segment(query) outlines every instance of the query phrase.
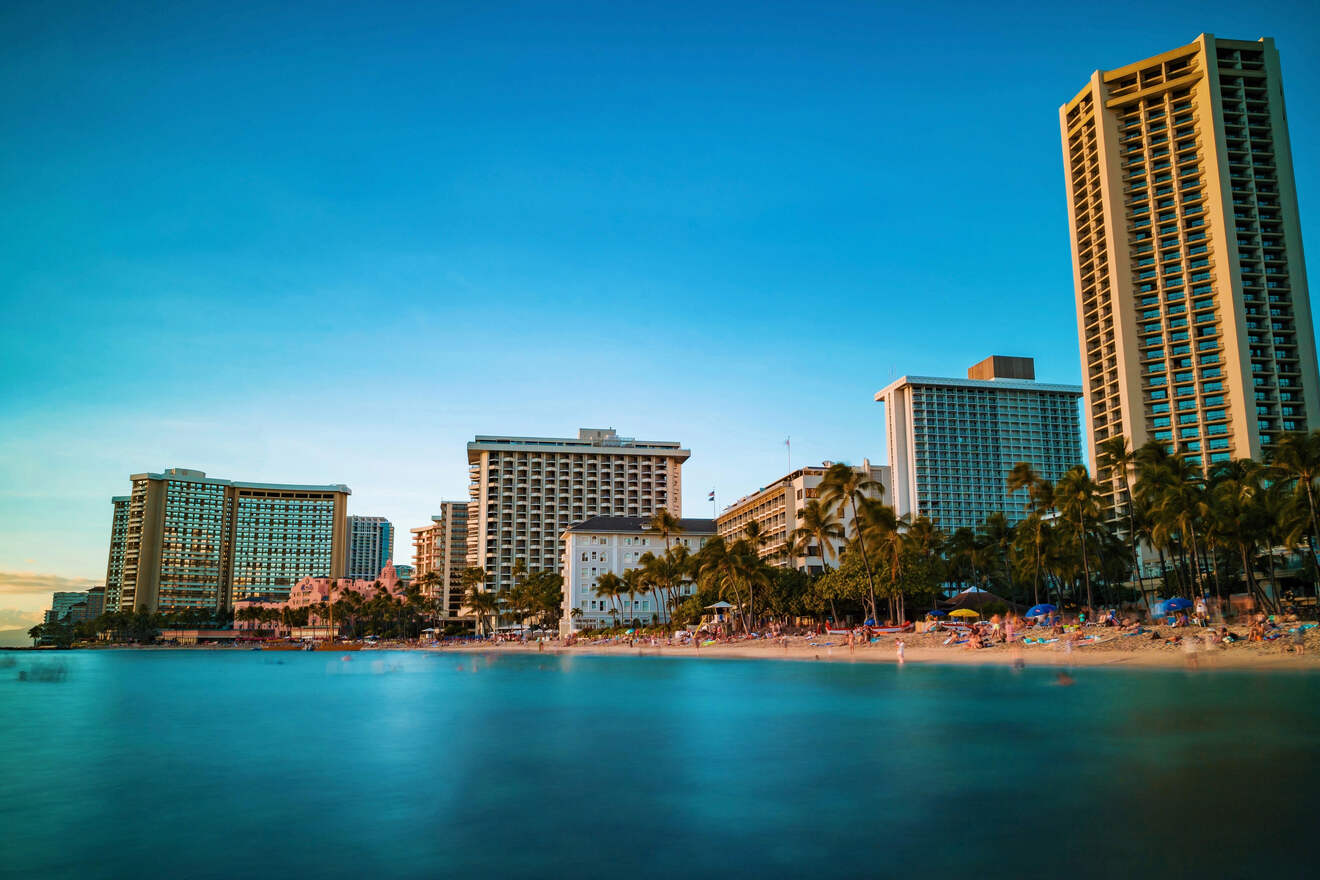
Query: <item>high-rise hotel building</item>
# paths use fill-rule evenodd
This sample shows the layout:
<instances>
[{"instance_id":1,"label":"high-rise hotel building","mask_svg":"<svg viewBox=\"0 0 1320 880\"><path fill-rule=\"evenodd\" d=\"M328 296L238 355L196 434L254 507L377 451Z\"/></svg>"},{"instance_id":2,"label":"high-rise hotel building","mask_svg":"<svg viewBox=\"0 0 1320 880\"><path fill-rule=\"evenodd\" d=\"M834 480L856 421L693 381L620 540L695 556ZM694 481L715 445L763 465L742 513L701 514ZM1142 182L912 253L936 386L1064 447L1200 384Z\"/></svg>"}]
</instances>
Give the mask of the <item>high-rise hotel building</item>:
<instances>
[{"instance_id":1,"label":"high-rise hotel building","mask_svg":"<svg viewBox=\"0 0 1320 880\"><path fill-rule=\"evenodd\" d=\"M1082 463L1080 422L1076 404L1082 393L1078 386L1035 383L1034 362L1029 358L993 356L968 369L968 379L903 376L875 394L875 400L884 404L892 486L890 502L898 515L927 516L948 533L960 527L976 528L992 513L1002 513L1011 524L1024 516L1024 498L1007 495L1007 477L1018 462L1029 462L1040 477L1054 483L1069 469Z\"/></svg>"},{"instance_id":2,"label":"high-rise hotel building","mask_svg":"<svg viewBox=\"0 0 1320 880\"><path fill-rule=\"evenodd\" d=\"M385 566L393 560L395 534L393 525L386 518L377 516L348 516L348 530L347 554L344 577L357 580L373 580Z\"/></svg>"},{"instance_id":3,"label":"high-rise hotel building","mask_svg":"<svg viewBox=\"0 0 1320 880\"><path fill-rule=\"evenodd\" d=\"M445 617L454 618L459 617L464 591L462 575L467 565L468 519L468 501L442 501L440 514L433 516L431 525L411 529L414 549L414 580L433 572L439 577L436 592L443 592L441 605Z\"/></svg>"},{"instance_id":4,"label":"high-rise hotel building","mask_svg":"<svg viewBox=\"0 0 1320 880\"><path fill-rule=\"evenodd\" d=\"M113 511L110 546L105 587L104 606L105 611L116 611L120 609L125 551L128 529L128 513L130 496L113 496L112 501Z\"/></svg>"},{"instance_id":5,"label":"high-rise hotel building","mask_svg":"<svg viewBox=\"0 0 1320 880\"><path fill-rule=\"evenodd\" d=\"M1190 44L1115 70L1093 72L1091 80L1060 112L1089 446L1093 471L1099 442L1122 434L1134 448L1154 438L1200 467L1240 457L1256 457L1282 433L1320 427L1320 390L1278 53L1272 40L1230 41L1203 34Z\"/></svg>"},{"instance_id":6,"label":"high-rise hotel building","mask_svg":"<svg viewBox=\"0 0 1320 880\"><path fill-rule=\"evenodd\" d=\"M488 589L503 590L511 586L514 563L521 560L528 570L559 571L562 546L561 537L570 527L596 516L649 516L664 508L678 518L681 514L681 464L691 456L678 442L637 440L618 436L613 429L581 429L577 438L544 438L505 436L478 436L467 445L470 482L467 564L485 569Z\"/></svg>"},{"instance_id":7,"label":"high-rise hotel building","mask_svg":"<svg viewBox=\"0 0 1320 880\"><path fill-rule=\"evenodd\" d=\"M283 601L292 585L305 576L342 577L345 557L347 485L318 486L244 483L207 477L202 471L174 468L161 473L134 474L128 500L116 498L107 579L115 585L114 595L107 588L106 610L169 610L226 608L239 600ZM124 518L120 529L121 503Z\"/></svg>"}]
</instances>

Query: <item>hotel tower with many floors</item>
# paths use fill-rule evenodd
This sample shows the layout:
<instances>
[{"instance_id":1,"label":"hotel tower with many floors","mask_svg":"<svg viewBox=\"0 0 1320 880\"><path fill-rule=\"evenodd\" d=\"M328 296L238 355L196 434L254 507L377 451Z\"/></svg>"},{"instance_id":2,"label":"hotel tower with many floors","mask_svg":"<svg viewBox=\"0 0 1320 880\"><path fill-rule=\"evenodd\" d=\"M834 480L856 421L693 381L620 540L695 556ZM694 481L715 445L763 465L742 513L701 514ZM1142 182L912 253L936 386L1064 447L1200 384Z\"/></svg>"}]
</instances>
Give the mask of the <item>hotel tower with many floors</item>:
<instances>
[{"instance_id":1,"label":"hotel tower with many floors","mask_svg":"<svg viewBox=\"0 0 1320 880\"><path fill-rule=\"evenodd\" d=\"M1040 477L1054 483L1068 470L1082 463L1080 422L1076 404L1082 393L1078 386L1036 383L1032 358L992 356L968 369L968 379L903 376L875 394L875 400L884 405L892 484L890 502L898 515L927 516L948 533L962 527L975 529L992 513L1002 513L1011 525L1024 517L1025 491L1007 495L1007 476L1019 461L1030 463Z\"/></svg>"},{"instance_id":2,"label":"hotel tower with many floors","mask_svg":"<svg viewBox=\"0 0 1320 880\"><path fill-rule=\"evenodd\" d=\"M128 499L116 498L110 550L106 611L223 609L240 600L283 601L296 581L305 576L342 577L345 559L347 486L245 483L207 477L202 471L172 468L160 473L133 474Z\"/></svg>"},{"instance_id":3,"label":"hotel tower with many floors","mask_svg":"<svg viewBox=\"0 0 1320 880\"><path fill-rule=\"evenodd\" d=\"M348 540L344 578L368 580L376 577L386 564L393 561L395 535L393 526L387 518L376 516L355 516L348 516Z\"/></svg>"},{"instance_id":4,"label":"hotel tower with many floors","mask_svg":"<svg viewBox=\"0 0 1320 880\"><path fill-rule=\"evenodd\" d=\"M511 586L515 562L521 561L529 571L559 571L563 534L574 525L596 516L650 516L664 508L678 518L681 514L681 465L691 454L677 442L636 440L618 436L613 429L581 429L577 438L544 438L505 436L478 436L467 445L470 482L467 565L485 569L487 589L499 591Z\"/></svg>"},{"instance_id":5,"label":"hotel tower with many floors","mask_svg":"<svg viewBox=\"0 0 1320 880\"><path fill-rule=\"evenodd\" d=\"M1089 447L1093 472L1099 443L1121 434L1134 448L1154 439L1201 467L1242 457L1258 457L1280 434L1320 427L1320 390L1278 53L1272 40L1234 41L1203 34L1190 44L1112 71L1096 71L1089 82L1060 112Z\"/></svg>"}]
</instances>

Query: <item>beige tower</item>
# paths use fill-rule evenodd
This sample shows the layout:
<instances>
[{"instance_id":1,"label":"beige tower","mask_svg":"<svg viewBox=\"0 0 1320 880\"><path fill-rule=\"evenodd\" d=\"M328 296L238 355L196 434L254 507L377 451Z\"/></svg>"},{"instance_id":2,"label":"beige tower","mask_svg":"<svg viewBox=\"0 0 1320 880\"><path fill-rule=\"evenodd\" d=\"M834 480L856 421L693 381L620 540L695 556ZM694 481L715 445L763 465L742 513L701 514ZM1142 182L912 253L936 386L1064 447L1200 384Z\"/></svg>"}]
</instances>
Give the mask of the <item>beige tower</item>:
<instances>
[{"instance_id":1,"label":"beige tower","mask_svg":"<svg viewBox=\"0 0 1320 880\"><path fill-rule=\"evenodd\" d=\"M480 435L467 445L470 479L467 527L467 565L485 569L488 589L502 590L512 586L514 565L520 560L528 570L559 571L562 550L561 537L570 527L596 516L650 516L664 508L676 517L681 515L681 465L691 454L677 442L637 440L618 436L614 429L580 429L578 438L546 438Z\"/></svg>"},{"instance_id":2,"label":"beige tower","mask_svg":"<svg viewBox=\"0 0 1320 880\"><path fill-rule=\"evenodd\" d=\"M1093 471L1099 442L1122 434L1134 448L1153 438L1203 467L1235 458L1257 457L1281 434L1320 426L1316 357L1278 55L1271 38L1252 42L1222 40L1203 33L1193 43L1116 70L1094 72L1088 85L1060 110L1087 425Z\"/></svg>"}]
</instances>

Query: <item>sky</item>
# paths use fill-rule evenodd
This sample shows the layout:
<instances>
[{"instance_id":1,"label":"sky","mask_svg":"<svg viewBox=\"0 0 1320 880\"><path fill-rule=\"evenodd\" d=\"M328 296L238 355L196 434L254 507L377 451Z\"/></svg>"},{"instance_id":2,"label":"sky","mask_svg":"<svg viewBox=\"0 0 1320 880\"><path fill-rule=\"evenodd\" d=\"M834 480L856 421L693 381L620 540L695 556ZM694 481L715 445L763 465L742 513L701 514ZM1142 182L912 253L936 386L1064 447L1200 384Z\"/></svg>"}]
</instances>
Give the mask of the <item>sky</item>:
<instances>
[{"instance_id":1,"label":"sky","mask_svg":"<svg viewBox=\"0 0 1320 880\"><path fill-rule=\"evenodd\" d=\"M686 515L710 515L707 491L728 502L807 462L887 460L877 390L902 374L957 376L990 353L1034 356L1040 381L1081 382L1057 113L1098 68L1114 68L1189 42L1203 31L1240 39L1274 36L1280 49L1306 246L1320 255L1313 208L1320 196L1320 15L1309 2L1111 2L1103 6L1041 3L364 3L360 4L72 3L6 3L0 13L0 265L0 629L34 620L53 589L84 587L104 579L113 494L127 494L129 474L180 466L243 481L349 484L351 513L388 516L400 531L395 560L409 560L408 530L466 492L466 442L477 434L573 436L580 427L615 427L623 436L680 441L693 452L684 469Z\"/></svg>"}]
</instances>

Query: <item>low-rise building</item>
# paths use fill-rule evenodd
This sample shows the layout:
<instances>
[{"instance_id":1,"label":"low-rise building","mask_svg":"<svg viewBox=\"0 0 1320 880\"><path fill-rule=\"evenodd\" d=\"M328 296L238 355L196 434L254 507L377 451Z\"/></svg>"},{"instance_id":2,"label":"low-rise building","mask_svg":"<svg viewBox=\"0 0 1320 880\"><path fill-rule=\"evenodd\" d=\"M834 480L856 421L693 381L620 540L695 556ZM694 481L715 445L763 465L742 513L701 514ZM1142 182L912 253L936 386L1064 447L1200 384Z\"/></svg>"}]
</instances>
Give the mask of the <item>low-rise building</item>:
<instances>
[{"instance_id":1,"label":"low-rise building","mask_svg":"<svg viewBox=\"0 0 1320 880\"><path fill-rule=\"evenodd\" d=\"M818 573L826 565L837 566L844 542L840 539L824 550L815 541L794 542L795 552L790 552L790 538L801 525L799 513L813 500L818 500L820 483L832 462L825 462L821 465L800 468L727 506L716 520L718 535L730 543L746 536L748 525L755 522L759 528L758 551L760 557L775 565ZM873 493L876 498L887 498L891 480L889 467L874 466L865 458L859 470L881 486L881 490ZM846 535L852 523L852 510L846 507L838 512L838 520Z\"/></svg>"},{"instance_id":2,"label":"low-rise building","mask_svg":"<svg viewBox=\"0 0 1320 880\"><path fill-rule=\"evenodd\" d=\"M309 623L313 626L327 626L329 615L319 611L326 603L339 601L347 592L355 592L368 599L376 595L378 585L393 597L402 597L407 582L400 578L393 562L388 562L375 579L303 577L290 589L288 599L281 601L241 600L235 603L235 629L242 631L269 631L280 637L289 635L290 629L281 621L264 621L250 618L241 612L248 609L281 611L286 608L297 610L305 608L309 609Z\"/></svg>"},{"instance_id":3,"label":"low-rise building","mask_svg":"<svg viewBox=\"0 0 1320 880\"><path fill-rule=\"evenodd\" d=\"M665 597L649 594L626 597L604 597L595 592L600 576L608 572L621 576L628 570L641 567L641 560L648 552L661 557L669 547L682 546L695 555L715 534L715 522L709 519L679 519L679 528L667 537L649 527L650 518L638 516L596 516L569 528L562 534L563 550L562 564L564 601L561 633L612 625L616 621L641 620L644 624L668 622L670 614ZM694 586L679 587L677 599L690 595Z\"/></svg>"}]
</instances>

